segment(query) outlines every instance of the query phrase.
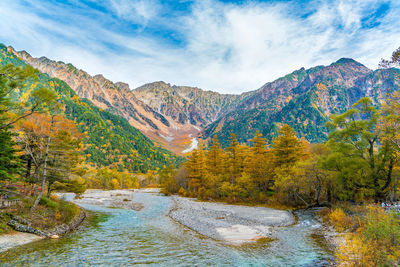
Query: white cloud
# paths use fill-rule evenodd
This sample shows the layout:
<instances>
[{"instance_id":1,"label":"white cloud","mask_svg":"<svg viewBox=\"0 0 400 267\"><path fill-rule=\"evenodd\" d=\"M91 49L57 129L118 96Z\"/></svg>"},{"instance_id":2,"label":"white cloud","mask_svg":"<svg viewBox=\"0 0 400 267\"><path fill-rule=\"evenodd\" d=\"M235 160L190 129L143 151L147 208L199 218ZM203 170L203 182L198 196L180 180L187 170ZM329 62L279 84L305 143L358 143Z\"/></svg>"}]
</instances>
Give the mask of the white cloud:
<instances>
[{"instance_id":1,"label":"white cloud","mask_svg":"<svg viewBox=\"0 0 400 267\"><path fill-rule=\"evenodd\" d=\"M47 4L40 10L26 6L23 1L0 1L0 41L28 51L35 56L46 56L53 59L72 63L92 74L100 73L114 81L124 81L135 87L151 81L163 80L174 84L196 86L221 92L237 93L258 88L263 84L302 67L310 67L321 64L327 65L341 57L351 57L375 69L381 57L389 57L392 51L400 45L400 13L398 4L392 2L390 12L382 18L379 25L372 29L363 28L362 19L380 1L338 1L331 3L315 1L305 6L304 14L298 14L296 7L291 3L278 2L273 4L249 2L243 5L225 4L212 0L197 1L192 7L190 14L174 18L161 18L161 3L153 1L106 0L109 6L118 17L142 25L143 28L134 34L126 34L124 30L109 26L105 21L116 19L95 10L92 16L70 11L63 5ZM180 36L181 44L175 45L164 40L159 36L147 35L146 28L153 22L163 25ZM66 18L68 23L57 20L57 15ZM114 20L108 24L115 24Z\"/></svg>"},{"instance_id":2,"label":"white cloud","mask_svg":"<svg viewBox=\"0 0 400 267\"><path fill-rule=\"evenodd\" d=\"M120 18L132 21L138 23L145 24L151 19L157 16L158 12L160 8L160 4L155 0L139 0L135 1L129 0L110 0L110 4L112 8Z\"/></svg>"}]
</instances>

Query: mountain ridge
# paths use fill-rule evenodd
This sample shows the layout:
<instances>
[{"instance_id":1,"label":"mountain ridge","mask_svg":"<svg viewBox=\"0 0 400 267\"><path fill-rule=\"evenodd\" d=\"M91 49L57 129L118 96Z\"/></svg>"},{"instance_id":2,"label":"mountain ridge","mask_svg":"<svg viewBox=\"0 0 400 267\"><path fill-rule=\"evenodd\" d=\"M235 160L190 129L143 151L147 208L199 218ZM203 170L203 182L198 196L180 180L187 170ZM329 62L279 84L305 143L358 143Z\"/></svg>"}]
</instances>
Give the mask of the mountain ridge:
<instances>
[{"instance_id":1,"label":"mountain ridge","mask_svg":"<svg viewBox=\"0 0 400 267\"><path fill-rule=\"evenodd\" d=\"M142 134L139 130L131 126L126 119L122 117L101 109L87 99L81 98L63 81L56 78L52 78L47 74L39 72L36 80L31 79L27 80L25 85L14 92L10 97L16 101L19 100L25 96L29 96L31 92L37 88L44 87L52 89L58 93L60 97L60 102L64 105L63 113L67 118L74 121L78 130L86 135L84 139L84 150L87 161L99 166L105 166L133 172L153 170L175 162L179 162L183 159L178 157L171 152L157 146L147 137ZM17 57L12 48L0 44L0 64L5 65L10 63L16 66L23 66L28 65L21 58Z\"/></svg>"},{"instance_id":2,"label":"mountain ridge","mask_svg":"<svg viewBox=\"0 0 400 267\"><path fill-rule=\"evenodd\" d=\"M50 75L65 81L81 97L87 98L99 107L124 117L135 127L151 139L179 154L189 145L190 139L196 136L207 139L216 134L223 144L227 144L229 133L237 134L240 141L245 142L250 139L256 130L260 130L269 140L273 139L280 124L287 123L312 142L325 141L327 130L324 126L330 114L342 112L348 109L355 101L364 96L371 96L377 104L382 100L384 94L392 92L398 85L393 76L397 69L383 70L371 70L359 62L351 58L341 58L327 66L320 65L306 69L303 67L264 85L257 89L238 94L222 94L209 90L203 90L197 87L172 85L163 81L148 83L131 90L127 83L119 82L113 83L100 74L92 76L70 64L50 60L45 57L35 58L24 52L14 52L29 64ZM394 87L389 90L388 85Z\"/></svg>"},{"instance_id":3,"label":"mountain ridge","mask_svg":"<svg viewBox=\"0 0 400 267\"><path fill-rule=\"evenodd\" d=\"M302 68L272 82L265 84L252 95L224 117L206 127L205 131L205 139L217 134L223 144L227 146L229 132L237 133L239 141L246 141L258 130L271 141L276 135L277 130L282 123L287 123L297 131L300 136L305 136L309 142L325 142L328 131L324 126L331 114L344 112L361 97L371 97L375 104L379 105L387 94L399 89L398 69L370 70L362 64L352 59L343 58L327 66L317 66L306 70Z\"/></svg>"}]
</instances>

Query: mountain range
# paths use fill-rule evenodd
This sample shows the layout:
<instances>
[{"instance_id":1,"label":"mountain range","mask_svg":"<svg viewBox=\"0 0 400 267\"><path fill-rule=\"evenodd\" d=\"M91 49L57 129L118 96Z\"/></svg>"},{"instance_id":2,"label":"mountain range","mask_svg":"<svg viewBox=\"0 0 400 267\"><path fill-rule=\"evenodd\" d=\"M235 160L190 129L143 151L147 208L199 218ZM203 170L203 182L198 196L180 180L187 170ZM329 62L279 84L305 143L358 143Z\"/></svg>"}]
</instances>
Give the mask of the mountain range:
<instances>
[{"instance_id":1,"label":"mountain range","mask_svg":"<svg viewBox=\"0 0 400 267\"><path fill-rule=\"evenodd\" d=\"M11 97L17 102L29 101L28 98L31 92L37 88L44 87L53 89L60 95L60 101L64 107L64 113L67 118L75 121L78 130L85 134L84 145L84 150L87 160L97 166L105 166L133 172L145 172L150 169L153 170L172 163L179 163L183 159L156 144L131 125L125 118L103 109L86 98L80 98L74 90L65 82L59 79L51 77L47 74L39 72L37 79L28 79L24 87L14 91L14 93ZM4 46L0 44L0 65L12 64L16 66L25 66L26 64L13 48Z\"/></svg>"},{"instance_id":2,"label":"mountain range","mask_svg":"<svg viewBox=\"0 0 400 267\"><path fill-rule=\"evenodd\" d=\"M286 123L293 127L299 136L303 136L310 142L325 142L328 131L324 126L331 114L344 112L359 99L366 96L371 98L375 104L379 105L387 95L400 88L399 70L394 68L373 70L350 58L343 58L327 66L318 66L308 69L302 68L276 80L267 83L258 89L240 94L221 94L211 91L206 91L196 87L176 86L160 81L146 84L135 89L129 88L128 84L121 82L114 83L100 75L91 76L86 72L63 62L51 60L45 57L35 58L23 51L18 52L8 46L11 52L25 63L30 65L49 76L63 81L82 99L86 99L99 108L126 119L130 125L155 142L179 155L186 151L194 137L200 137L204 139L217 135L224 146L228 144L229 133L235 133L240 142L246 142L253 137L257 129L271 141L275 136L280 125Z\"/></svg>"}]
</instances>

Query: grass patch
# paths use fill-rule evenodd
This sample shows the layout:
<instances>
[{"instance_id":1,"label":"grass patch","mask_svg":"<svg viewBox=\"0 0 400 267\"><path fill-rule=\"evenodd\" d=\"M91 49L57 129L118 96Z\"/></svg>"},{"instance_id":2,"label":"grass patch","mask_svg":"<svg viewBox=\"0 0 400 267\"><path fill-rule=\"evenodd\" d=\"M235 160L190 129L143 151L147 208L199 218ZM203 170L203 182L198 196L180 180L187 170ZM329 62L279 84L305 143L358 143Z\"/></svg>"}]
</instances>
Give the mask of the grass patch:
<instances>
[{"instance_id":1,"label":"grass patch","mask_svg":"<svg viewBox=\"0 0 400 267\"><path fill-rule=\"evenodd\" d=\"M5 212L0 214L0 234L4 234L12 232L13 230L7 223L12 219L11 215L9 213Z\"/></svg>"},{"instance_id":2,"label":"grass patch","mask_svg":"<svg viewBox=\"0 0 400 267\"><path fill-rule=\"evenodd\" d=\"M21 201L15 205L7 209L3 210L3 213L0 213L0 234L10 232L11 228L6 224L11 220L11 216L5 216L4 214L11 214L29 222L32 227L42 230L49 230L57 225L68 224L73 218L79 214L80 208L72 203L56 197L46 198L48 197L42 197L39 202L39 203L33 212L29 211L34 201L34 198L21 198Z\"/></svg>"},{"instance_id":3,"label":"grass patch","mask_svg":"<svg viewBox=\"0 0 400 267\"><path fill-rule=\"evenodd\" d=\"M59 208L59 203L56 202L46 197L42 197L39 202L39 204L44 205L51 209L56 210Z\"/></svg>"}]
</instances>

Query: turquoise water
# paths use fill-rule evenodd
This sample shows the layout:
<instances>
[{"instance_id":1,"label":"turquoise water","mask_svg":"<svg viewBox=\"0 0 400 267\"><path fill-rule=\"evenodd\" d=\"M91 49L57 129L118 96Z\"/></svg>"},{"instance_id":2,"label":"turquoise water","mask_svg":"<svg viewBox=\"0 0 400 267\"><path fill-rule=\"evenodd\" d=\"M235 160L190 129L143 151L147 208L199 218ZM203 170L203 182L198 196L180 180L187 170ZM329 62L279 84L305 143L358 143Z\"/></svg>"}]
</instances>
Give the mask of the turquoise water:
<instances>
[{"instance_id":1,"label":"turquoise water","mask_svg":"<svg viewBox=\"0 0 400 267\"><path fill-rule=\"evenodd\" d=\"M87 209L92 211L98 216L98 222L89 224L63 238L56 240L42 240L11 250L0 255L0 265L5 266L123 266L138 264L161 266L325 266L331 258L330 251L322 246L319 239L310 237L317 225L311 213L298 213L299 220L297 225L279 229L277 233L278 240L265 244L250 244L239 246L229 245L203 237L171 220L166 214L172 205L171 198L148 193L134 193L134 201L143 203L146 207L140 211L113 209L98 206L82 205Z\"/></svg>"}]
</instances>

